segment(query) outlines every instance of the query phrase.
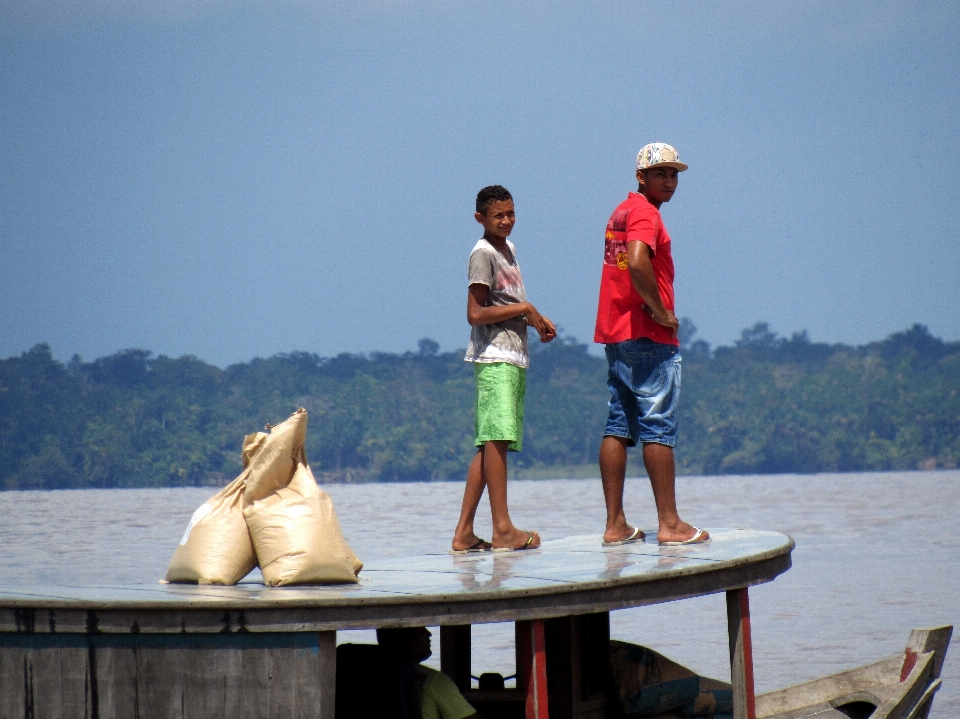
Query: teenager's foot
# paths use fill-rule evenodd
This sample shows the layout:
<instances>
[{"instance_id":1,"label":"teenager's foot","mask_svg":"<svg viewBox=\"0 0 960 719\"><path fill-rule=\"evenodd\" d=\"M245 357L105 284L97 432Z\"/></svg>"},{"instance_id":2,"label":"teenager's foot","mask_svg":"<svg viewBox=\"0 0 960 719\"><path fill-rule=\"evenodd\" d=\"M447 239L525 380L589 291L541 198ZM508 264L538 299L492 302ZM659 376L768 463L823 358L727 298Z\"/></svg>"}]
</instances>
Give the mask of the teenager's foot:
<instances>
[{"instance_id":1,"label":"teenager's foot","mask_svg":"<svg viewBox=\"0 0 960 719\"><path fill-rule=\"evenodd\" d=\"M493 550L511 550L534 549L540 546L541 540L539 535L536 531L528 532L514 528L511 532L505 535L499 535L494 532L493 545Z\"/></svg>"},{"instance_id":2,"label":"teenager's foot","mask_svg":"<svg viewBox=\"0 0 960 719\"><path fill-rule=\"evenodd\" d=\"M642 541L645 537L645 533L637 528L632 527L625 522L620 524L606 529L603 536L603 543L608 545L621 542L626 543L625 540L634 541Z\"/></svg>"},{"instance_id":3,"label":"teenager's foot","mask_svg":"<svg viewBox=\"0 0 960 719\"><path fill-rule=\"evenodd\" d=\"M607 534L604 535L603 546L616 546L628 544L636 542L640 542L645 540L645 533L638 528L628 528L630 529L629 533L617 539L609 539Z\"/></svg>"},{"instance_id":4,"label":"teenager's foot","mask_svg":"<svg viewBox=\"0 0 960 719\"><path fill-rule=\"evenodd\" d=\"M664 541L658 542L662 546L675 546L699 544L706 542L710 540L709 534L701 529L694 527L695 532L689 539L678 541Z\"/></svg>"},{"instance_id":5,"label":"teenager's foot","mask_svg":"<svg viewBox=\"0 0 960 719\"><path fill-rule=\"evenodd\" d=\"M452 550L457 552L464 551L488 551L494 547L491 543L478 537L474 534L464 538L455 536L452 541L451 546Z\"/></svg>"},{"instance_id":6,"label":"teenager's foot","mask_svg":"<svg viewBox=\"0 0 960 719\"><path fill-rule=\"evenodd\" d=\"M496 553L513 552L540 548L539 535L532 533L528 533L526 541L521 546L515 547L493 548L492 552Z\"/></svg>"},{"instance_id":7,"label":"teenager's foot","mask_svg":"<svg viewBox=\"0 0 960 719\"><path fill-rule=\"evenodd\" d=\"M708 541L710 537L709 533L685 522L679 522L676 526L672 527L661 525L656 538L660 544L673 543L677 544L682 543L700 543Z\"/></svg>"}]
</instances>

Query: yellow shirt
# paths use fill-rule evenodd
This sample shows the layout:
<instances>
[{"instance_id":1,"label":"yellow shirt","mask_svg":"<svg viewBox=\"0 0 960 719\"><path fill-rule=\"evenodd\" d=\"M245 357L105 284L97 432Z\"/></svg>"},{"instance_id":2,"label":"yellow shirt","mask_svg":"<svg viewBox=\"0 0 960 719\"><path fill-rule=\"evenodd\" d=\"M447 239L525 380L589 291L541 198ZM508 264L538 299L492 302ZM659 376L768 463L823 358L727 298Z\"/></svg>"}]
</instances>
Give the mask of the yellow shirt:
<instances>
[{"instance_id":1,"label":"yellow shirt","mask_svg":"<svg viewBox=\"0 0 960 719\"><path fill-rule=\"evenodd\" d=\"M418 665L416 670L419 679L423 681L422 688L422 719L462 719L476 713L475 709L466 701L453 681L445 674L429 667Z\"/></svg>"}]
</instances>

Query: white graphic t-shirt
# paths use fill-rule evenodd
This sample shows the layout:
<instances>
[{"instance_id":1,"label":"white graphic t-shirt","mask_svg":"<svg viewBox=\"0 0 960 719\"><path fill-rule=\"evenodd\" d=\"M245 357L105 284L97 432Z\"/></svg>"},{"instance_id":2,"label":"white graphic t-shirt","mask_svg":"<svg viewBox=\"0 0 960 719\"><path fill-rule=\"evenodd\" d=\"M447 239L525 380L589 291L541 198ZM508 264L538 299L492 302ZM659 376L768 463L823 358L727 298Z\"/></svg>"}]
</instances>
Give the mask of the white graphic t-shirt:
<instances>
[{"instance_id":1,"label":"white graphic t-shirt","mask_svg":"<svg viewBox=\"0 0 960 719\"><path fill-rule=\"evenodd\" d=\"M481 284L489 287L487 306L499 306L527 302L525 290L513 243L506 241L513 259L509 261L486 240L482 238L471 251L468 268L468 285ZM465 361L482 363L505 362L527 369L529 361L527 349L527 325L525 319L519 316L499 323L471 327L470 341L465 357Z\"/></svg>"}]
</instances>

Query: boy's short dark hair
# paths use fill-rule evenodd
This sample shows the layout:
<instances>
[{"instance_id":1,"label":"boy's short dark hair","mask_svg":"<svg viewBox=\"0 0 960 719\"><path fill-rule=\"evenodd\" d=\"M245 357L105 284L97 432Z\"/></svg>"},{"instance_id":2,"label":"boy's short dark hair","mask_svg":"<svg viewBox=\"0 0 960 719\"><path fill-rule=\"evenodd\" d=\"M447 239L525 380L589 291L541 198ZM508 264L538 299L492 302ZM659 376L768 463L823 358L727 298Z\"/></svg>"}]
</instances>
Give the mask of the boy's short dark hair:
<instances>
[{"instance_id":1,"label":"boy's short dark hair","mask_svg":"<svg viewBox=\"0 0 960 719\"><path fill-rule=\"evenodd\" d=\"M476 212L485 215L490 205L494 202L513 200L511 193L505 188L499 185L493 185L485 187L479 191L476 200Z\"/></svg>"},{"instance_id":2,"label":"boy's short dark hair","mask_svg":"<svg viewBox=\"0 0 960 719\"><path fill-rule=\"evenodd\" d=\"M400 627L398 628L377 628L376 633L378 645L390 649L398 649L406 647L416 640L419 633L426 631L426 627Z\"/></svg>"}]
</instances>

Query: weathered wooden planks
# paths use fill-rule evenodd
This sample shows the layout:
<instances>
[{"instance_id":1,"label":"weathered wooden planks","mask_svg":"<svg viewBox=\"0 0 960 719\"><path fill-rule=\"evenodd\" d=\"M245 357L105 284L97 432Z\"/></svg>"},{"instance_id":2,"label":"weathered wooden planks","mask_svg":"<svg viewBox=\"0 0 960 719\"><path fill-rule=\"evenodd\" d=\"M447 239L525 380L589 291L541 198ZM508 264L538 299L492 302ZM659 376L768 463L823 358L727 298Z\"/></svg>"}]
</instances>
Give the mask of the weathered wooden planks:
<instances>
[{"instance_id":1,"label":"weathered wooden planks","mask_svg":"<svg viewBox=\"0 0 960 719\"><path fill-rule=\"evenodd\" d=\"M102 635L0 634L0 718L86 717L102 719L228 719L319 719L333 716L335 676L335 634L304 633L192 635Z\"/></svg>"},{"instance_id":2,"label":"weathered wooden planks","mask_svg":"<svg viewBox=\"0 0 960 719\"><path fill-rule=\"evenodd\" d=\"M793 540L777 532L713 529L710 543L680 547L660 547L655 543L603 548L600 536L574 537L546 542L541 549L529 552L459 556L441 554L372 562L362 571L360 585L270 588L255 584L231 586L157 585L86 587L0 587L0 632L28 631L86 633L92 627L102 633L205 633L245 629L251 632L321 631L344 628L460 624L533 619L584 614L669 601L767 582L789 569Z\"/></svg>"}]
</instances>

